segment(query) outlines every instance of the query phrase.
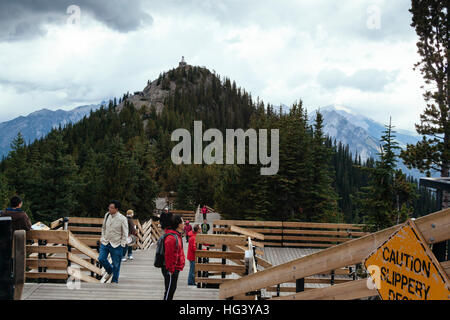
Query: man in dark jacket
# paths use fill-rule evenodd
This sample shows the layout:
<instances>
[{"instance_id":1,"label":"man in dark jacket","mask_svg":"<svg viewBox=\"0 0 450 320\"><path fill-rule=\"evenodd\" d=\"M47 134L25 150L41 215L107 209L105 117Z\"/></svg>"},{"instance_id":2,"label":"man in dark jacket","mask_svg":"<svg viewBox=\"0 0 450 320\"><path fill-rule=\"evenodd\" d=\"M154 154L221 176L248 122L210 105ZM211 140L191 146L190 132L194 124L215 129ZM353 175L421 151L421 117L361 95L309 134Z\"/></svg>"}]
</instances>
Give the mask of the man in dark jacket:
<instances>
[{"instance_id":1,"label":"man in dark jacket","mask_svg":"<svg viewBox=\"0 0 450 320\"><path fill-rule=\"evenodd\" d=\"M1 213L1 217L12 217L12 232L19 230L23 230L27 231L31 230L31 222L27 214L21 209L23 204L22 199L17 196L13 196L10 201L10 208L8 208L3 212Z\"/></svg>"}]
</instances>

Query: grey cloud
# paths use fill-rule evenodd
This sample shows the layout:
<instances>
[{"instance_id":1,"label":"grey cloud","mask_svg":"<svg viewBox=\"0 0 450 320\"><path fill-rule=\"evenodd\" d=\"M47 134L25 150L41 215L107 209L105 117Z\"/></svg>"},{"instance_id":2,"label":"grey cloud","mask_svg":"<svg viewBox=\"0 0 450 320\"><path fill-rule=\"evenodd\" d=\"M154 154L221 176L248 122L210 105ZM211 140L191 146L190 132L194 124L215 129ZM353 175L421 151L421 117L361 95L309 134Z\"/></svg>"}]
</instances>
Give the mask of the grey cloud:
<instances>
[{"instance_id":1,"label":"grey cloud","mask_svg":"<svg viewBox=\"0 0 450 320\"><path fill-rule=\"evenodd\" d=\"M263 28L271 28L275 26L287 26L295 28L299 32L305 32L315 36L317 26L321 26L326 33L335 38L346 40L351 39L376 41L391 40L411 40L415 35L414 30L410 27L411 21L411 15L408 10L410 6L410 0L403 0L387 1L377 6L379 14L380 28L368 28L368 20L374 15L369 10L376 2L372 0L350 1L315 0L286 0L282 1L240 0L166 0L152 2L152 9L163 14L170 14L177 13L181 15L202 14L212 18L222 24L230 24L243 26L256 24Z\"/></svg>"},{"instance_id":2,"label":"grey cloud","mask_svg":"<svg viewBox=\"0 0 450 320\"><path fill-rule=\"evenodd\" d=\"M318 82L323 88L330 89L336 89L342 87L346 87L358 89L362 91L377 92L383 91L388 84L396 80L398 73L396 70L391 72L373 69L361 69L350 75L346 75L342 70L335 69L324 70L319 73L317 77Z\"/></svg>"},{"instance_id":3,"label":"grey cloud","mask_svg":"<svg viewBox=\"0 0 450 320\"><path fill-rule=\"evenodd\" d=\"M80 7L81 13L81 19L83 19L83 15L87 15L99 21L114 30L121 32L127 32L139 29L142 25L152 25L153 19L144 9L145 1L141 0L126 1L116 0L47 0L0 0L0 41L15 41L29 39L38 36L45 35L46 31L43 24L64 24L69 16L66 12L67 8L71 5L76 5Z\"/></svg>"}]
</instances>

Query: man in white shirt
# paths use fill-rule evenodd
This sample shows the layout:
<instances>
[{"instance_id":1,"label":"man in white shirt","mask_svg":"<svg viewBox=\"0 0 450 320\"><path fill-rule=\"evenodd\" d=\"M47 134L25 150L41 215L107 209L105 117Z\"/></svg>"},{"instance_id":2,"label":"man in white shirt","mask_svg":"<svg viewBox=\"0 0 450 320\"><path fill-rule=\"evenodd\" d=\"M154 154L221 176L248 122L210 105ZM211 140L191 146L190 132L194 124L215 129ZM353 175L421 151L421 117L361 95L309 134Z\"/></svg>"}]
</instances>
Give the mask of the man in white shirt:
<instances>
[{"instance_id":1,"label":"man in white shirt","mask_svg":"<svg viewBox=\"0 0 450 320\"><path fill-rule=\"evenodd\" d=\"M119 212L121 206L120 201L112 200L109 205L109 211L105 216L102 227L102 233L99 257L98 259L100 263L105 269L106 273L102 281L107 282L112 277L112 283L118 283L120 267L123 251L127 244L128 230L128 222L126 217ZM111 254L112 266L108 260L108 255Z\"/></svg>"}]
</instances>

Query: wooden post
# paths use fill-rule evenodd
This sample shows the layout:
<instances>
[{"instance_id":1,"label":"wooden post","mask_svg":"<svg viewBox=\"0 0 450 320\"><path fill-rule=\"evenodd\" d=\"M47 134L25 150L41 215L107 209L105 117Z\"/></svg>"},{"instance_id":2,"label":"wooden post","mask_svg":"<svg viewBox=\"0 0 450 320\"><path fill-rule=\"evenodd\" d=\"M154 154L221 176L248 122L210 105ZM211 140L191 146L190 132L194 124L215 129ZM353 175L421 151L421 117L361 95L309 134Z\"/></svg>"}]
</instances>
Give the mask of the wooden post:
<instances>
[{"instance_id":1,"label":"wooden post","mask_svg":"<svg viewBox=\"0 0 450 320\"><path fill-rule=\"evenodd\" d=\"M197 282L197 288L201 288L202 287L202 283L201 282ZM202 250L202 244L198 244L197 247L198 247L197 250ZM200 264L201 262L202 264L202 259L203 258L199 257L197 262ZM201 277L202 273L201 271L198 271L197 274L199 278Z\"/></svg>"},{"instance_id":2,"label":"wooden post","mask_svg":"<svg viewBox=\"0 0 450 320\"><path fill-rule=\"evenodd\" d=\"M0 300L12 300L14 291L12 273L12 221L11 217L0 217Z\"/></svg>"},{"instance_id":3,"label":"wooden post","mask_svg":"<svg viewBox=\"0 0 450 320\"><path fill-rule=\"evenodd\" d=\"M225 252L227 251L227 246L225 245L222 246L222 251ZM224 279L226 278L226 272L222 272L221 278ZM222 264L225 265L226 263L226 259L222 259Z\"/></svg>"},{"instance_id":4,"label":"wooden post","mask_svg":"<svg viewBox=\"0 0 450 320\"><path fill-rule=\"evenodd\" d=\"M304 278L300 278L302 279L296 279L296 293L301 292L305 291L304 290L304 285L305 283Z\"/></svg>"},{"instance_id":5,"label":"wooden post","mask_svg":"<svg viewBox=\"0 0 450 320\"><path fill-rule=\"evenodd\" d=\"M14 300L21 300L24 285L25 281L26 259L26 234L25 230L16 230L13 235L13 248L14 252L13 255L14 277Z\"/></svg>"}]
</instances>

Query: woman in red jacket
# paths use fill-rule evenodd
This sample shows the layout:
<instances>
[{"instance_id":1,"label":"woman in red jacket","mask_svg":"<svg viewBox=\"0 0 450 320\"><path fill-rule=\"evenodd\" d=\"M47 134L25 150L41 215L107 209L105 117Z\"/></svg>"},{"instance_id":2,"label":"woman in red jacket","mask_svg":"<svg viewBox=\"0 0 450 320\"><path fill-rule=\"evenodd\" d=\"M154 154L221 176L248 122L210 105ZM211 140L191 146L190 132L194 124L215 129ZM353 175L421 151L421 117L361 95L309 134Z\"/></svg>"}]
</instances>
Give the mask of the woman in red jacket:
<instances>
[{"instance_id":1,"label":"woman in red jacket","mask_svg":"<svg viewBox=\"0 0 450 320\"><path fill-rule=\"evenodd\" d=\"M198 225L194 225L193 231L189 232L189 243L188 248L187 259L190 263L190 266L188 280L188 285L196 285L195 282L195 262L196 240L196 236L200 229Z\"/></svg>"},{"instance_id":2,"label":"woman in red jacket","mask_svg":"<svg viewBox=\"0 0 450 320\"><path fill-rule=\"evenodd\" d=\"M161 268L165 281L165 287L164 300L172 300L177 286L179 272L183 270L185 263L185 257L183 247L182 234L184 227L184 220L178 215L173 215L171 226L166 229L166 234L168 234L164 240L165 258L165 266Z\"/></svg>"}]
</instances>

